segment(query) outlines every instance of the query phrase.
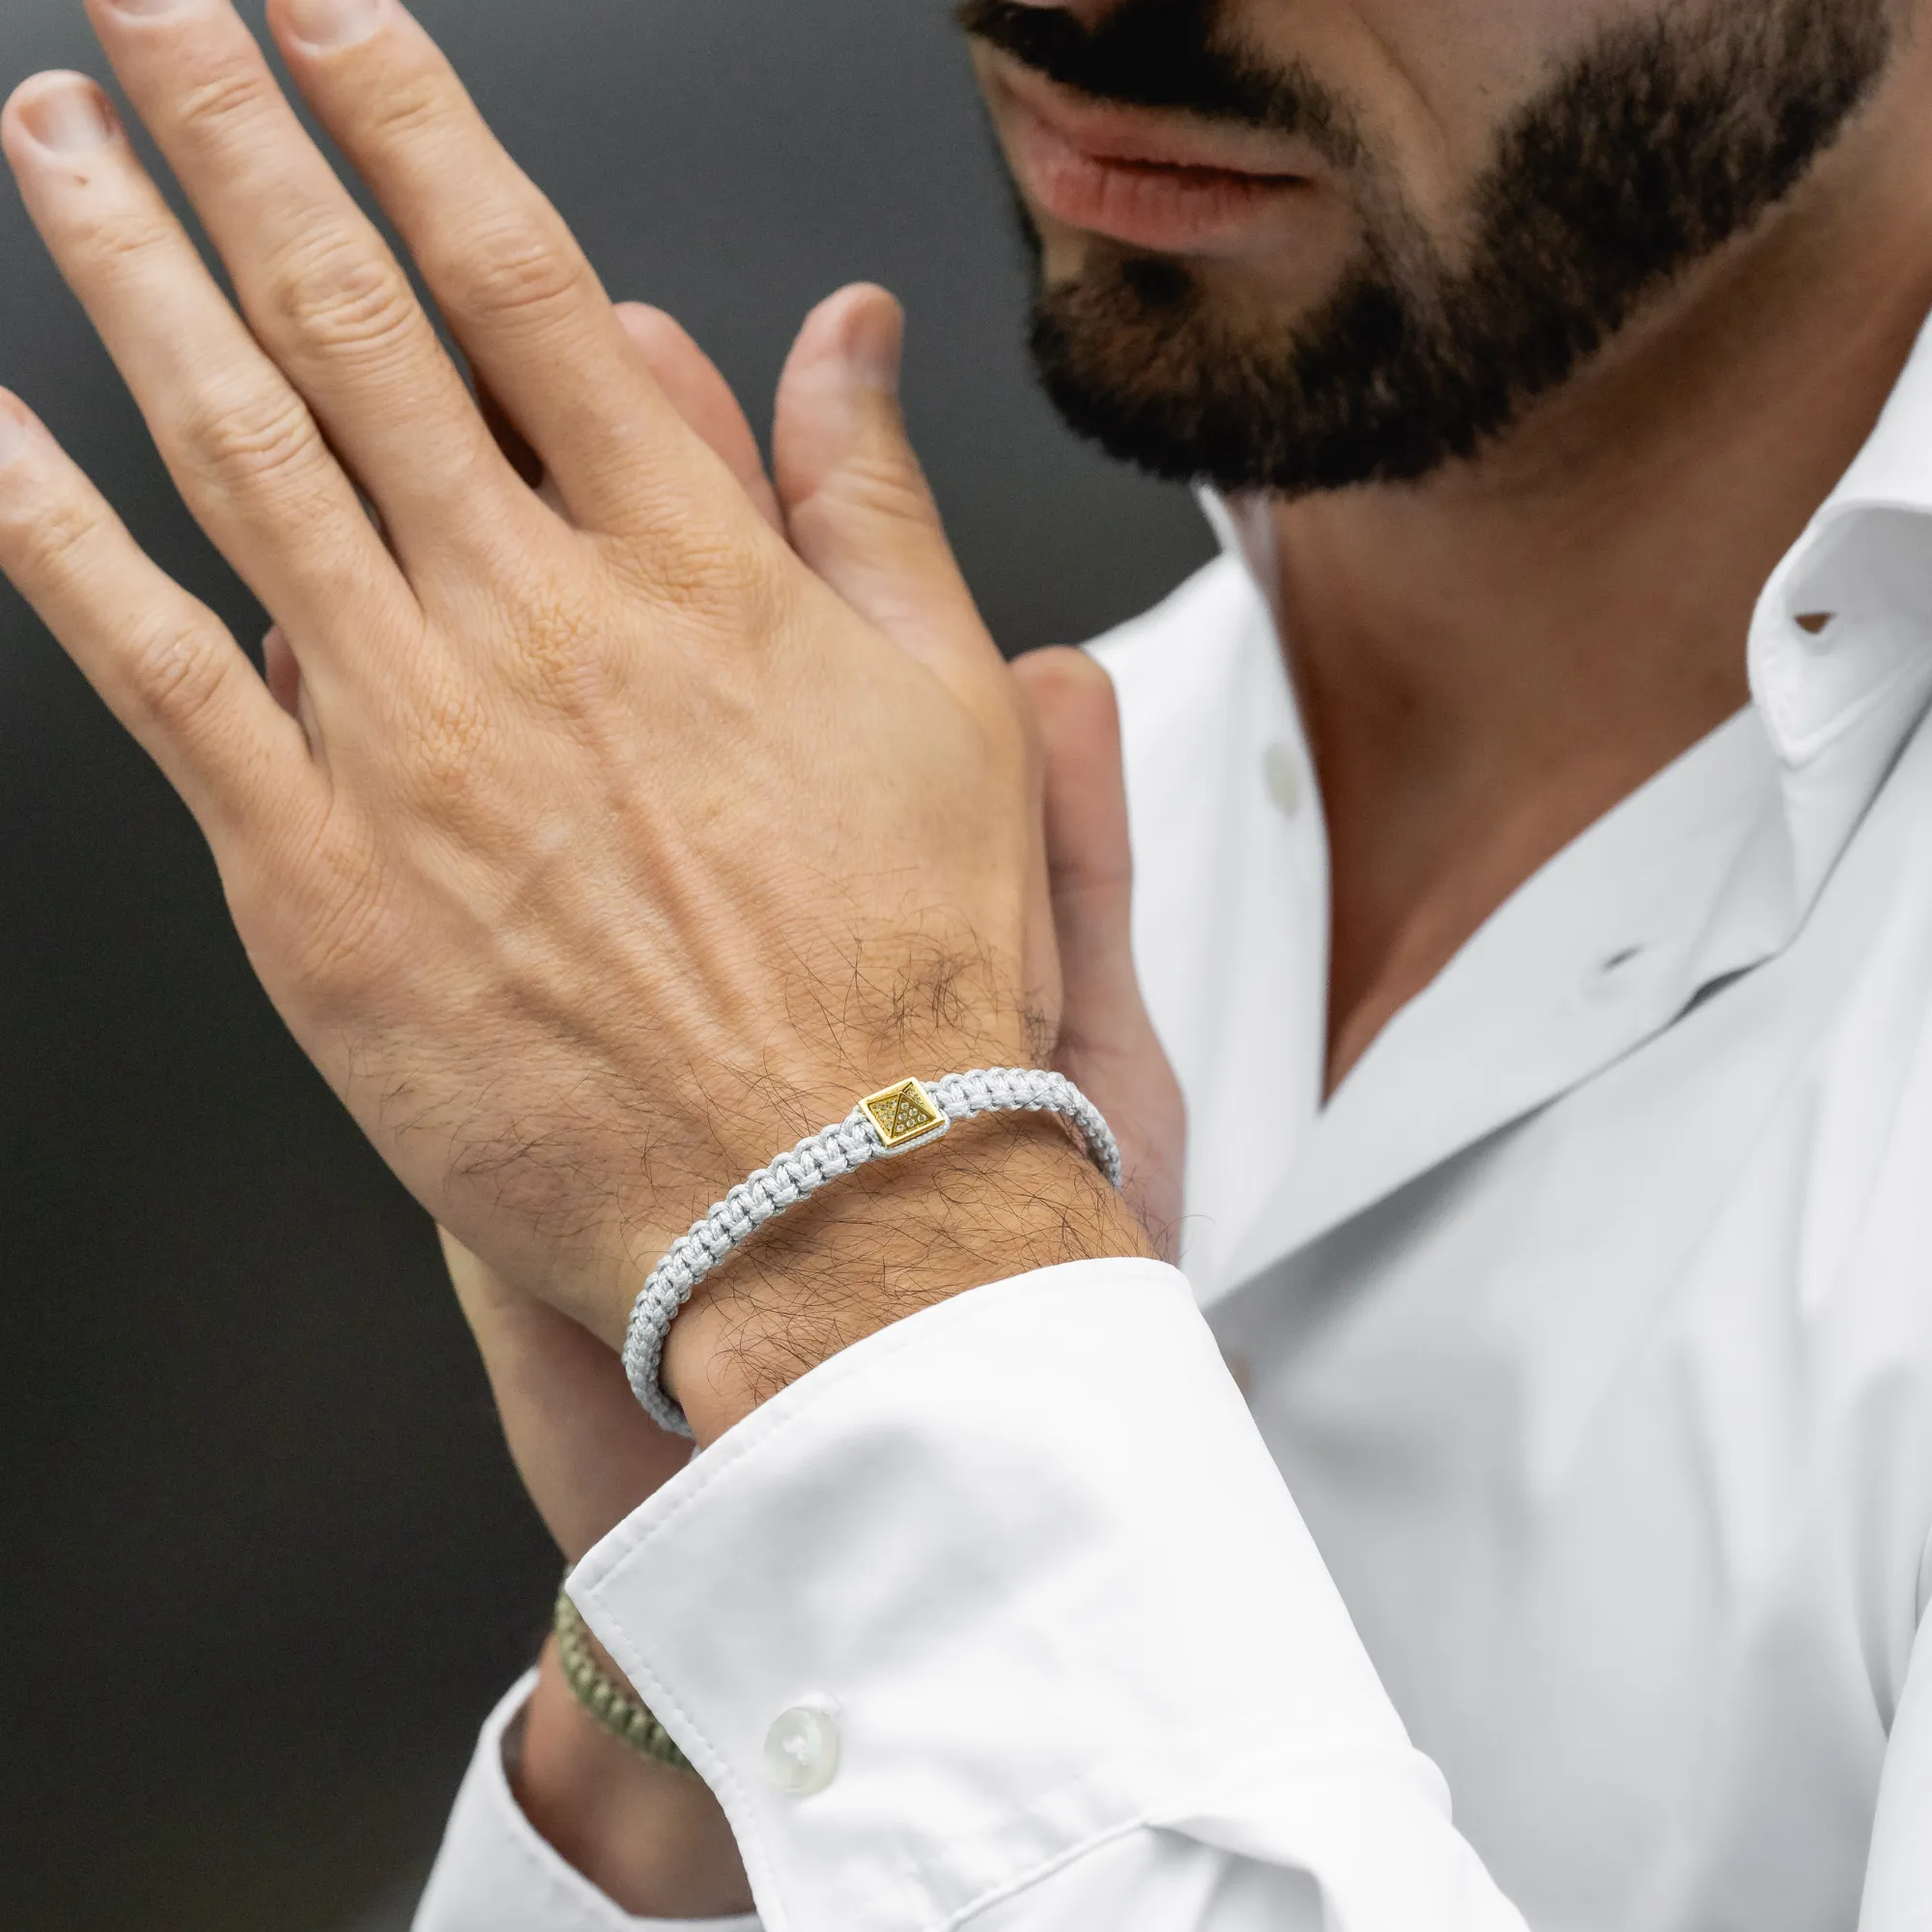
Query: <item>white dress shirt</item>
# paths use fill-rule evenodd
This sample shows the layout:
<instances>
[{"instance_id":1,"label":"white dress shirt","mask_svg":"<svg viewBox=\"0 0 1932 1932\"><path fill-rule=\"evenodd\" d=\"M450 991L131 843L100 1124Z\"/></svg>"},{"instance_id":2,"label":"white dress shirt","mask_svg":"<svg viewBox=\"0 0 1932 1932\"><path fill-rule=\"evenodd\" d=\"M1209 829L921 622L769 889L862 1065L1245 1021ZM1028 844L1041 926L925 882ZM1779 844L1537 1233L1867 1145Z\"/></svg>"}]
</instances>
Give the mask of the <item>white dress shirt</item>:
<instances>
[{"instance_id":1,"label":"white dress shirt","mask_svg":"<svg viewBox=\"0 0 1932 1932\"><path fill-rule=\"evenodd\" d=\"M767 1932L1927 1932L1932 1893L1932 330L1869 446L1763 594L1748 642L1753 704L1575 841L1503 906L1321 1104L1327 894L1321 808L1267 602L1236 544L1164 606L1096 647L1121 690L1139 883L1136 944L1146 989L1191 1102L1186 1277L1147 1263L1093 1263L999 1283L890 1328L815 1370L702 1455L579 1566L572 1591L593 1628L722 1798ZM554 1857L515 1810L498 1745L521 1687L487 1727L419 1919L419 1932L611 1932L634 1925Z\"/></svg>"}]
</instances>

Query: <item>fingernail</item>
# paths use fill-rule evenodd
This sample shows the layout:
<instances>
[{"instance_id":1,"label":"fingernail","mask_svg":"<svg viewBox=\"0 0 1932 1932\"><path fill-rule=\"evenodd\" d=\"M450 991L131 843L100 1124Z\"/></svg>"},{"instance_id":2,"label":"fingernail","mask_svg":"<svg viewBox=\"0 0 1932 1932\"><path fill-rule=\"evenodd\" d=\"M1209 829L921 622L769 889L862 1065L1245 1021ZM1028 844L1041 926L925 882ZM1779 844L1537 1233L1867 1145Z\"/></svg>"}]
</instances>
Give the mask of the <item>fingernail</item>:
<instances>
[{"instance_id":1,"label":"fingernail","mask_svg":"<svg viewBox=\"0 0 1932 1932\"><path fill-rule=\"evenodd\" d=\"M369 38L382 22L387 0L287 0L287 19L295 34L309 45L320 49L345 47Z\"/></svg>"},{"instance_id":2,"label":"fingernail","mask_svg":"<svg viewBox=\"0 0 1932 1932\"><path fill-rule=\"evenodd\" d=\"M109 144L117 136L118 123L106 99L93 83L80 76L66 77L38 91L21 105L20 118L29 132L45 148L56 154L76 155L97 150Z\"/></svg>"},{"instance_id":3,"label":"fingernail","mask_svg":"<svg viewBox=\"0 0 1932 1932\"><path fill-rule=\"evenodd\" d=\"M10 465L26 451L30 438L26 421L11 399L0 400L0 469Z\"/></svg>"},{"instance_id":4,"label":"fingernail","mask_svg":"<svg viewBox=\"0 0 1932 1932\"><path fill-rule=\"evenodd\" d=\"M117 11L131 15L144 17L163 14L177 11L185 4L185 0L112 0Z\"/></svg>"}]
</instances>

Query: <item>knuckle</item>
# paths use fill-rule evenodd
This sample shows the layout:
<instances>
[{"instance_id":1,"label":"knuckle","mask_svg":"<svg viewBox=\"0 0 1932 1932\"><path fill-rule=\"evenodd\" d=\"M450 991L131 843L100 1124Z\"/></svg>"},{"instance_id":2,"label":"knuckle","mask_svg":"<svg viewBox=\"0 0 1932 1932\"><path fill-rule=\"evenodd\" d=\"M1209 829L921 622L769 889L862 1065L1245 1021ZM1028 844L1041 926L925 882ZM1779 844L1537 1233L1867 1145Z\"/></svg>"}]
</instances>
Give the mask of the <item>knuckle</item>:
<instances>
[{"instance_id":1,"label":"knuckle","mask_svg":"<svg viewBox=\"0 0 1932 1932\"><path fill-rule=\"evenodd\" d=\"M452 128L450 90L433 72L422 71L394 77L367 106L367 136L386 151L402 148L413 149L428 141L440 140Z\"/></svg>"},{"instance_id":2,"label":"knuckle","mask_svg":"<svg viewBox=\"0 0 1932 1932\"><path fill-rule=\"evenodd\" d=\"M180 736L191 731L220 696L233 668L228 640L200 615L172 611L131 639L125 662L131 690L150 718L169 735Z\"/></svg>"},{"instance_id":3,"label":"knuckle","mask_svg":"<svg viewBox=\"0 0 1932 1932\"><path fill-rule=\"evenodd\" d=\"M40 501L4 514L11 530L10 548L14 567L23 581L38 585L62 585L85 574L87 562L101 525L98 513L82 501L71 497Z\"/></svg>"},{"instance_id":4,"label":"knuckle","mask_svg":"<svg viewBox=\"0 0 1932 1932\"><path fill-rule=\"evenodd\" d=\"M860 453L847 460L828 480L824 492L836 500L839 508L870 518L923 526L932 521L934 514L930 493L923 474L904 456L895 453Z\"/></svg>"},{"instance_id":5,"label":"knuckle","mask_svg":"<svg viewBox=\"0 0 1932 1932\"><path fill-rule=\"evenodd\" d=\"M198 145L233 140L237 129L254 123L271 104L271 90L266 72L245 62L224 59L185 83L175 97L172 113L175 124L185 137Z\"/></svg>"},{"instance_id":6,"label":"knuckle","mask_svg":"<svg viewBox=\"0 0 1932 1932\"><path fill-rule=\"evenodd\" d=\"M220 487L233 491L255 491L301 471L316 461L322 447L318 432L305 405L293 390L255 384L211 392L188 408L183 428L185 446L200 469Z\"/></svg>"},{"instance_id":7,"label":"knuckle","mask_svg":"<svg viewBox=\"0 0 1932 1932\"><path fill-rule=\"evenodd\" d=\"M780 599L773 576L753 543L732 529L696 527L686 520L639 544L626 546L616 560L618 573L630 588L707 631L741 639L781 621Z\"/></svg>"},{"instance_id":8,"label":"knuckle","mask_svg":"<svg viewBox=\"0 0 1932 1932\"><path fill-rule=\"evenodd\" d=\"M360 237L335 234L309 240L291 251L273 270L267 297L273 318L330 352L378 349L411 333L418 313L414 298L397 268L371 242Z\"/></svg>"},{"instance_id":9,"label":"knuckle","mask_svg":"<svg viewBox=\"0 0 1932 1932\"><path fill-rule=\"evenodd\" d=\"M101 205L79 222L70 240L76 253L116 280L137 270L156 254L164 255L173 238L165 226L156 220L150 211L125 203Z\"/></svg>"},{"instance_id":10,"label":"knuckle","mask_svg":"<svg viewBox=\"0 0 1932 1932\"><path fill-rule=\"evenodd\" d=\"M451 800L466 796L475 784L489 736L486 708L475 690L451 680L417 698L406 722L406 750L403 764L414 791L425 800Z\"/></svg>"},{"instance_id":11,"label":"knuckle","mask_svg":"<svg viewBox=\"0 0 1932 1932\"><path fill-rule=\"evenodd\" d=\"M609 703L611 686L621 672L593 602L567 592L553 583L531 588L520 601L518 670L527 696L545 707L553 717L596 719Z\"/></svg>"},{"instance_id":12,"label":"knuckle","mask_svg":"<svg viewBox=\"0 0 1932 1932\"><path fill-rule=\"evenodd\" d=\"M527 565L499 578L500 610L513 646L504 667L518 702L567 735L594 742L608 737L613 720L621 714L639 667L639 633L635 611L625 611L622 583L614 586L600 574L590 579L540 565Z\"/></svg>"},{"instance_id":13,"label":"knuckle","mask_svg":"<svg viewBox=\"0 0 1932 1932\"><path fill-rule=\"evenodd\" d=\"M573 304L584 294L582 268L567 245L544 224L521 224L474 239L438 283L448 290L447 302L465 319L498 322L525 317L538 319Z\"/></svg>"}]
</instances>

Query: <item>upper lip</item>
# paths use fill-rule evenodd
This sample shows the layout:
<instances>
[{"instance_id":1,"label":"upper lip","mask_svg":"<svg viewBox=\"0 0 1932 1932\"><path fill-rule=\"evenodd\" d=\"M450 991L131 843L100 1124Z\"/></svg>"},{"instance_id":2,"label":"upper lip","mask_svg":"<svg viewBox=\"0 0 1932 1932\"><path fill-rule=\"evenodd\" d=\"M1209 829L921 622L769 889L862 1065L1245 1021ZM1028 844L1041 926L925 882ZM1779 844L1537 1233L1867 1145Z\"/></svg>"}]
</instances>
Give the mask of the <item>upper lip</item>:
<instances>
[{"instance_id":1,"label":"upper lip","mask_svg":"<svg viewBox=\"0 0 1932 1932\"><path fill-rule=\"evenodd\" d=\"M1308 179L1307 169L1282 166L1279 139L1142 110L1118 108L1093 101L1034 71L999 56L994 78L1020 109L1044 123L1057 135L1096 162L1242 176L1257 180L1289 182Z\"/></svg>"}]
</instances>

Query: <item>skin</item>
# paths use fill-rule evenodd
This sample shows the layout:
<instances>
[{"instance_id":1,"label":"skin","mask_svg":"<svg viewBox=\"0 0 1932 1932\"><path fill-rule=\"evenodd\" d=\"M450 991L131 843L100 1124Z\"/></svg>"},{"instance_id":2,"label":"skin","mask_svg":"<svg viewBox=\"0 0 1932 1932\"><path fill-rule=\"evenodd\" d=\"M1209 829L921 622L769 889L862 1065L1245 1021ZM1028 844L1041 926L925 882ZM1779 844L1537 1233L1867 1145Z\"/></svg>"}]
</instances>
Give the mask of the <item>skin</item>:
<instances>
[{"instance_id":1,"label":"skin","mask_svg":"<svg viewBox=\"0 0 1932 1932\"><path fill-rule=\"evenodd\" d=\"M1789 206L1647 313L1606 355L1496 447L1416 487L1364 489L1270 507L1287 649L1321 784L1333 880L1328 1052L1330 1092L1503 900L1577 835L1748 700L1743 644L1761 586L1869 434L1932 301L1932 40L1921 6L1897 10L1907 43L1882 95ZM1650 12L1633 0L1233 1L1223 17L1267 66L1302 61L1357 114L1364 141L1450 260L1497 128L1542 80L1610 25ZM1326 301L1360 235L1346 186L1302 141L1248 139L1241 164L1307 173L1312 189L1195 264L1222 304L1285 327ZM1108 244L1052 218L1020 177L1052 282L1075 279ZM1009 156L1020 154L1017 74L1004 57L980 49L975 60ZM1092 22L1110 7L1085 0L1065 10Z\"/></svg>"},{"instance_id":2,"label":"skin","mask_svg":"<svg viewBox=\"0 0 1932 1932\"><path fill-rule=\"evenodd\" d=\"M993 1122L844 1185L773 1227L676 1324L667 1374L705 1442L825 1355L946 1296L1047 1261L1150 1251L1172 1209L1182 1121L1125 958L1128 859L1106 680L1065 655L1009 672L960 585L893 403L899 318L878 291L846 291L809 320L780 396L770 482L716 372L665 318L613 310L554 216L495 146L418 28L381 3L355 43L325 47L311 0L275 0L270 21L295 81L384 203L485 383L549 476L533 495L465 394L388 259L291 119L223 0L131 12L90 0L102 47L226 260L253 336L227 311L117 137L85 139L85 93L43 75L14 96L0 134L37 224L122 366L192 508L278 620L267 690L213 620L154 571L21 403L0 397L0 563L169 775L206 828L257 969L290 1025L394 1168L442 1224L520 1465L567 1555L579 1555L682 1460L628 1404L612 1350L637 1284L672 1234L769 1152L900 1072L1056 1056L1127 1132L1139 1213L1111 1199L1055 1129ZM1331 1085L1503 898L1568 839L1745 701L1743 641L1756 589L1868 430L1932 298L1932 161L1922 31L1880 99L1788 209L1658 306L1607 357L1484 459L1418 486L1266 508L1334 850ZM1501 118L1581 35L1637 0L1237 0L1231 13L1264 53L1305 60L1350 100L1446 242ZM515 1772L520 1798L569 1859L632 1912L695 1918L747 1903L727 1832L703 1792L615 1750L577 1711L547 1658ZM1291 317L1324 297L1347 260L1349 214L1330 201L1216 264L1229 297ZM1076 273L1087 240L1045 222L1049 274ZM356 485L382 508L386 548L358 508Z\"/></svg>"},{"instance_id":3,"label":"skin","mask_svg":"<svg viewBox=\"0 0 1932 1932\"><path fill-rule=\"evenodd\" d=\"M392 1166L470 1257L465 1291L520 1456L568 1554L611 1525L675 1464L632 1406L614 1420L615 1348L639 1282L675 1233L769 1153L904 1072L1057 1059L1116 1111L1137 1176L1123 1201L1050 1121L997 1118L957 1129L931 1158L879 1166L792 1216L677 1323L666 1378L706 1443L823 1356L954 1293L1053 1261L1151 1252L1179 1105L1125 965L1125 827L1106 680L1069 657L1015 679L985 634L952 562L895 407L900 315L879 290L847 290L808 320L780 398L770 485L745 469L750 433L695 350L612 306L558 218L493 141L436 48L398 6L372 0L348 37L316 0L277 0L270 23L297 84L390 214L496 407L478 411L391 257L294 119L254 42L225 0L91 5L100 43L234 278L240 317L205 271L91 82L38 75L7 104L0 138L33 219L131 387L186 502L275 618L265 682L212 614L158 573L21 401L0 393L0 564L197 813L255 966L290 1027ZM623 1785L586 1811L601 1746L545 1678L521 1786L535 1816L614 1829L565 1848L622 1899L677 1915L735 1902L743 1877L703 1858L705 1795L646 1777L629 1825ZM1084 908L1088 948L1060 955L1055 906ZM1065 777L1099 769L1108 783L1067 802ZM594 1442L582 1425L601 1401L612 1428Z\"/></svg>"},{"instance_id":4,"label":"skin","mask_svg":"<svg viewBox=\"0 0 1932 1932\"><path fill-rule=\"evenodd\" d=\"M308 94L402 226L482 377L549 469L540 498L505 460L386 251L296 124L239 17L215 0L132 16L103 2L93 11L104 46L234 273L258 349L202 271L92 90L59 75L27 84L3 130L31 212L130 383L188 502L271 610L300 676L291 717L207 615L153 572L32 421L10 408L6 564L176 781L210 834L240 930L289 1024L384 1152L443 1224L508 1280L615 1344L640 1270L692 1213L787 1136L831 1118L902 1065L1028 1061L1059 1037L1062 997L1040 813L1042 764L1020 695L960 585L896 426L897 312L867 292L833 301L808 327L780 422L779 483L795 550L669 402L556 217L500 154L420 28L381 0L363 40L323 51L276 22ZM918 1254L908 1296L980 1264L918 1226L830 1208L797 1292L829 1299L856 1264L833 1230L850 1221L882 1272ZM1076 1219L1104 1244L1141 1238L1057 1129L995 1124L958 1137L957 1167L1078 1176ZM785 1376L741 1332L715 1377L706 1352L687 1349L692 1411L714 1435ZM871 530L928 594L910 607L865 547ZM897 1176L884 1169L848 1202L892 1198ZM382 509L387 547L355 499L358 484Z\"/></svg>"}]
</instances>

